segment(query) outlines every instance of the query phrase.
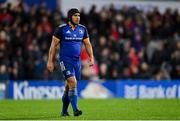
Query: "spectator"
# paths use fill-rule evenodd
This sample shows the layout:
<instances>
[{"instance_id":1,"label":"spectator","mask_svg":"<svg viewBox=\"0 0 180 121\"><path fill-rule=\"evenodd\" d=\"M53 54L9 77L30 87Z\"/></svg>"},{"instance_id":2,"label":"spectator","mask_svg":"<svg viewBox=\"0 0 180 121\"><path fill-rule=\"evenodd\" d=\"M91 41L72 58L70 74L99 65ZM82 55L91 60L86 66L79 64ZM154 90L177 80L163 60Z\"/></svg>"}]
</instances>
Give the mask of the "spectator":
<instances>
[{"instance_id":1,"label":"spectator","mask_svg":"<svg viewBox=\"0 0 180 121\"><path fill-rule=\"evenodd\" d=\"M135 7L123 6L117 10L113 4L108 7L104 7L98 12L96 7L94 4L88 13L84 13L84 7L81 11L81 23L86 25L90 33L89 34L92 42L96 64L91 72L87 65L87 58L86 51L82 49L82 56L81 58L83 62L82 67L82 79L128 79L151 79L153 78L158 80L163 79L176 79L180 78L180 21L180 15L177 9L174 11L169 8L163 13L159 12L158 8L154 8L154 10L145 12ZM43 1L39 6L32 5L29 9L21 0L13 9L10 4L0 8L0 63L1 67L0 76L1 79L14 79L18 80L31 79L60 79L64 78L60 76L56 77L56 75L61 75L56 73L61 73L58 67L53 74L49 74L46 68L46 61L49 45L50 47L51 38L54 28L63 23L65 23L66 18L65 18L60 10L51 11L47 9L46 5Z\"/></svg>"},{"instance_id":2,"label":"spectator","mask_svg":"<svg viewBox=\"0 0 180 121\"><path fill-rule=\"evenodd\" d=\"M6 65L0 65L0 81L6 81L10 79L9 76L9 75Z\"/></svg>"}]
</instances>

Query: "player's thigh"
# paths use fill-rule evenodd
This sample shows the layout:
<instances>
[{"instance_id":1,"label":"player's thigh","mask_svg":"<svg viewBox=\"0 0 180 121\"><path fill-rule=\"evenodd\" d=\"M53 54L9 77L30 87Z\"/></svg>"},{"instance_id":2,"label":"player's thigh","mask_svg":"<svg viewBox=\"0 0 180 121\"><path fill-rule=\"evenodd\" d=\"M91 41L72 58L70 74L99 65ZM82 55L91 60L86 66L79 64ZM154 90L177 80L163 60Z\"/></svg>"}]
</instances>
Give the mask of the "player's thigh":
<instances>
[{"instance_id":1,"label":"player's thigh","mask_svg":"<svg viewBox=\"0 0 180 121\"><path fill-rule=\"evenodd\" d=\"M69 77L75 76L75 71L73 66L70 62L64 61L60 61L60 66L61 70L63 73L63 75L66 81Z\"/></svg>"},{"instance_id":2,"label":"player's thigh","mask_svg":"<svg viewBox=\"0 0 180 121\"><path fill-rule=\"evenodd\" d=\"M67 82L67 84L69 88L69 89L74 88L76 87L76 83L77 83L75 76L75 72L74 65L72 63L65 61L60 61L60 66L61 70L63 73L64 77Z\"/></svg>"}]
</instances>

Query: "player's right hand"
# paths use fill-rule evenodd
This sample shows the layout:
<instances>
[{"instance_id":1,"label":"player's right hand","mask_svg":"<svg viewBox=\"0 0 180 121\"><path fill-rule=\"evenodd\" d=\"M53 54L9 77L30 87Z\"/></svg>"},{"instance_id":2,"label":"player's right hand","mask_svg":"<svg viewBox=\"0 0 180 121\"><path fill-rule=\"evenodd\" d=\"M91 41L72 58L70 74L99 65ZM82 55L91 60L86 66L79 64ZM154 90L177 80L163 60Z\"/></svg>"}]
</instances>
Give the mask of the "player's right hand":
<instances>
[{"instance_id":1,"label":"player's right hand","mask_svg":"<svg viewBox=\"0 0 180 121\"><path fill-rule=\"evenodd\" d=\"M51 72L53 72L54 68L54 63L49 61L48 61L47 65L47 69Z\"/></svg>"},{"instance_id":2,"label":"player's right hand","mask_svg":"<svg viewBox=\"0 0 180 121\"><path fill-rule=\"evenodd\" d=\"M94 64L94 58L90 58L89 61L89 65L91 68Z\"/></svg>"}]
</instances>

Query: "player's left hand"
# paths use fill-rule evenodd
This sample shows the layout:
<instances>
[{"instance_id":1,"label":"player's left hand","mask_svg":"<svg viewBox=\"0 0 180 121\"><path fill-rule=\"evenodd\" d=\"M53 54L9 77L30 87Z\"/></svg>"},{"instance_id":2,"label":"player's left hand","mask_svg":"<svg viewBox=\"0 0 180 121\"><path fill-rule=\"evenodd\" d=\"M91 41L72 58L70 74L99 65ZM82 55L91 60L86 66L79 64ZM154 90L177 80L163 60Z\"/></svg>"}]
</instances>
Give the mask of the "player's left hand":
<instances>
[{"instance_id":1,"label":"player's left hand","mask_svg":"<svg viewBox=\"0 0 180 121\"><path fill-rule=\"evenodd\" d=\"M47 69L51 72L53 72L54 68L54 63L50 61L48 61L47 64Z\"/></svg>"},{"instance_id":2,"label":"player's left hand","mask_svg":"<svg viewBox=\"0 0 180 121\"><path fill-rule=\"evenodd\" d=\"M94 64L94 58L90 58L89 62L89 66L92 67Z\"/></svg>"}]
</instances>

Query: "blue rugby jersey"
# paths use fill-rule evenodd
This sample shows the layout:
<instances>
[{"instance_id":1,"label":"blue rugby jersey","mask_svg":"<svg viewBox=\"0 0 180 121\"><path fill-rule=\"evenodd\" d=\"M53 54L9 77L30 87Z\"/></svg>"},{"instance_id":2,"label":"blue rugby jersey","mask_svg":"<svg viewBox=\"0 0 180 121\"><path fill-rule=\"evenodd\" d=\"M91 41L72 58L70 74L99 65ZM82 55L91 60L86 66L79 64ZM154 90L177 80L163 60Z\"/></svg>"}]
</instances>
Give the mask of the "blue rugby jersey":
<instances>
[{"instance_id":1,"label":"blue rugby jersey","mask_svg":"<svg viewBox=\"0 0 180 121\"><path fill-rule=\"evenodd\" d=\"M55 29L54 36L60 39L60 50L59 52L60 58L67 57L73 57L77 58L77 57L79 58L80 56L82 41L84 39L88 37L89 37L86 27L82 26L84 25L78 24L75 29L76 30L72 30L72 29L69 24L62 24L64 25L60 25L56 30Z\"/></svg>"}]
</instances>

